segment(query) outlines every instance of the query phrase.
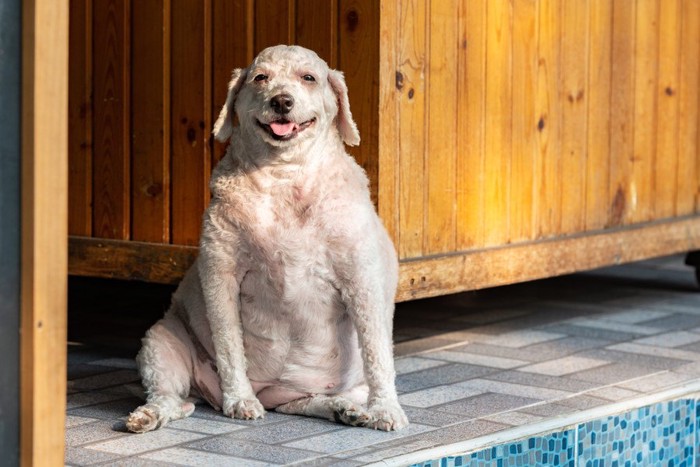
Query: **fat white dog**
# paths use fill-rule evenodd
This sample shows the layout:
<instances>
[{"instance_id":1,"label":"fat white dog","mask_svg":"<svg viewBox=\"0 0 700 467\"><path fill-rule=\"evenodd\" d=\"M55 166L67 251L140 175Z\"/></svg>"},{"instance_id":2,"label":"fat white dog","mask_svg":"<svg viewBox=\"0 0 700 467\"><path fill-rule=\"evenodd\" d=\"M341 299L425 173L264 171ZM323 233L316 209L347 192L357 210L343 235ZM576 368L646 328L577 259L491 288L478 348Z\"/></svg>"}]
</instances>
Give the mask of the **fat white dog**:
<instances>
[{"instance_id":1,"label":"fat white dog","mask_svg":"<svg viewBox=\"0 0 700 467\"><path fill-rule=\"evenodd\" d=\"M267 410L325 418L352 425L395 431L409 424L397 399L392 347L392 325L398 265L394 248L371 203L366 174L344 150L344 144L359 145L359 135L351 114L343 74L330 68L314 52L297 46L277 46L263 50L248 68L234 70L227 99L212 132L218 141L231 143L211 179L212 200L203 218L199 256L173 296L172 305L164 317L147 332L137 358L148 402L131 413L126 424L132 432L146 432L191 414L195 407L190 396L200 397L228 416L243 419L262 418ZM234 111L239 125L234 127Z\"/></svg>"}]
</instances>

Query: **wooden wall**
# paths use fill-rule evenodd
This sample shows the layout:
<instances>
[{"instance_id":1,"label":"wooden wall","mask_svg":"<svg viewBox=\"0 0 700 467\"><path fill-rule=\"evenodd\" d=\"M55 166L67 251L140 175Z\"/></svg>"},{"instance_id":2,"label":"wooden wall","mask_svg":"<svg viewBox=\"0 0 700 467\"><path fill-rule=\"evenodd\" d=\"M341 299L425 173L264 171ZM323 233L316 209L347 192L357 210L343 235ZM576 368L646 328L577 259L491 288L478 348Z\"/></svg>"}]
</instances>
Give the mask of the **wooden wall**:
<instances>
[{"instance_id":1,"label":"wooden wall","mask_svg":"<svg viewBox=\"0 0 700 467\"><path fill-rule=\"evenodd\" d=\"M213 122L225 100L228 80L233 67L245 67L262 48L281 43L295 43L313 49L332 66L344 70L350 91L351 106L362 136L362 145L352 153L367 170L376 193L377 173L378 24L380 15L375 1L362 0L70 0L70 194L70 234L75 236L184 245L197 245L201 216L209 197L208 177L225 148L210 137Z\"/></svg>"},{"instance_id":2,"label":"wooden wall","mask_svg":"<svg viewBox=\"0 0 700 467\"><path fill-rule=\"evenodd\" d=\"M393 235L402 260L455 252L474 251L680 217L697 213L700 176L698 116L700 77L700 2L693 0L561 0L445 1L403 0L382 3L381 30L382 55L380 113L397 116L380 121L380 212Z\"/></svg>"}]
</instances>

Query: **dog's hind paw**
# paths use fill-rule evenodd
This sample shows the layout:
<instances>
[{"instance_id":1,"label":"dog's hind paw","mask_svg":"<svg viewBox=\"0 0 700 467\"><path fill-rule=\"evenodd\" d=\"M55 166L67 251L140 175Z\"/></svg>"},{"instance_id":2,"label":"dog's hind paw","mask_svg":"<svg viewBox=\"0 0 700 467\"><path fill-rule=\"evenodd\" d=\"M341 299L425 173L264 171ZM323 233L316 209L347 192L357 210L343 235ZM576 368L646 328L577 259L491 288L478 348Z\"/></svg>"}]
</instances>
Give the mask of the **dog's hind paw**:
<instances>
[{"instance_id":1,"label":"dog's hind paw","mask_svg":"<svg viewBox=\"0 0 700 467\"><path fill-rule=\"evenodd\" d=\"M134 410L129 416L126 422L126 426L129 431L136 433L144 433L158 428L159 424L159 416L153 409L146 406L141 406Z\"/></svg>"},{"instance_id":2,"label":"dog's hind paw","mask_svg":"<svg viewBox=\"0 0 700 467\"><path fill-rule=\"evenodd\" d=\"M391 431L403 429L409 424L408 420L403 410L396 401L379 400L374 402L369 408L368 413L370 420L363 426L384 431Z\"/></svg>"},{"instance_id":3,"label":"dog's hind paw","mask_svg":"<svg viewBox=\"0 0 700 467\"><path fill-rule=\"evenodd\" d=\"M233 398L224 400L223 414L233 418L249 420L253 419L264 418L265 410L260 402L256 399L236 399Z\"/></svg>"},{"instance_id":4,"label":"dog's hind paw","mask_svg":"<svg viewBox=\"0 0 700 467\"><path fill-rule=\"evenodd\" d=\"M351 405L352 406L336 409L333 413L335 421L352 426L360 426L362 427L367 426L371 419L370 415L364 409L360 408L359 409Z\"/></svg>"}]
</instances>

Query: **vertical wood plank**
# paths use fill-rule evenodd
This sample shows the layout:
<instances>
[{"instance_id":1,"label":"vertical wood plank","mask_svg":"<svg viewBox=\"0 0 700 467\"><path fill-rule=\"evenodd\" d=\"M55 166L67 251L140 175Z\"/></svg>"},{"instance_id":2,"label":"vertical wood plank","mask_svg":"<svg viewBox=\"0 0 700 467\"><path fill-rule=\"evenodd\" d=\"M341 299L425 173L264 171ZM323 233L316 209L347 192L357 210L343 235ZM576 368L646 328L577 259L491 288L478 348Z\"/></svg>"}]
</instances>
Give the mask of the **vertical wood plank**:
<instances>
[{"instance_id":1,"label":"vertical wood plank","mask_svg":"<svg viewBox=\"0 0 700 467\"><path fill-rule=\"evenodd\" d=\"M605 227L609 213L609 206L610 122L611 59L612 21L612 2L598 1L589 1L588 5L589 11L589 36L588 99L587 150L585 217L585 231L599 230Z\"/></svg>"},{"instance_id":2,"label":"vertical wood plank","mask_svg":"<svg viewBox=\"0 0 700 467\"><path fill-rule=\"evenodd\" d=\"M657 122L657 102L659 43L659 2L652 0L642 0L637 2L636 20L636 45L634 51L635 74L634 95L634 156L628 165L631 170L627 207L627 218L629 222L644 222L653 218L654 198L654 179L653 174L656 154Z\"/></svg>"},{"instance_id":3,"label":"vertical wood plank","mask_svg":"<svg viewBox=\"0 0 700 467\"><path fill-rule=\"evenodd\" d=\"M508 205L510 182L510 162L512 147L512 106L512 65L511 61L512 41L512 1L489 2L487 6L486 73L486 124L484 142L484 188L485 204L484 217L485 247L509 242L509 218Z\"/></svg>"},{"instance_id":4,"label":"vertical wood plank","mask_svg":"<svg viewBox=\"0 0 700 467\"><path fill-rule=\"evenodd\" d=\"M458 57L458 101L463 110L458 112L457 135L458 156L456 169L457 181L457 233L456 240L457 248L462 250L482 245L484 237L484 195L483 191L485 110L486 66L486 2L465 2L460 2L460 9L458 13L461 45Z\"/></svg>"},{"instance_id":5,"label":"vertical wood plank","mask_svg":"<svg viewBox=\"0 0 700 467\"><path fill-rule=\"evenodd\" d=\"M339 69L344 72L349 94L350 107L361 137L361 143L358 147L347 148L349 152L365 170L369 178L372 199L376 206L377 196L378 168L378 151L377 147L379 122L377 113L379 90L379 9L376 2L372 0L341 0L339 4Z\"/></svg>"},{"instance_id":6,"label":"vertical wood plank","mask_svg":"<svg viewBox=\"0 0 700 467\"><path fill-rule=\"evenodd\" d=\"M92 231L92 94L92 0L74 0L69 3L70 13L69 52L70 56L69 103L68 113L69 123L69 203L71 207L69 215L69 235L90 236Z\"/></svg>"},{"instance_id":7,"label":"vertical wood plank","mask_svg":"<svg viewBox=\"0 0 700 467\"><path fill-rule=\"evenodd\" d=\"M560 37L559 8L559 0L543 0L538 3L538 59L537 82L537 138L539 185L537 196L538 210L536 216L539 237L545 237L559 233L561 207L560 203L561 177L560 146L560 113L561 105L559 97Z\"/></svg>"},{"instance_id":8,"label":"vertical wood plank","mask_svg":"<svg viewBox=\"0 0 700 467\"><path fill-rule=\"evenodd\" d=\"M587 112L588 98L587 93L588 41L588 9L585 2L578 0L564 0L561 4L561 55L562 131L561 162L562 166L561 217L561 227L560 234L568 234L582 231L585 220L585 200L587 139Z\"/></svg>"},{"instance_id":9,"label":"vertical wood plank","mask_svg":"<svg viewBox=\"0 0 700 467\"><path fill-rule=\"evenodd\" d=\"M423 226L425 170L423 157L425 149L426 52L426 4L421 0L411 0L401 5L399 25L398 66L394 84L400 95L398 104L399 132L398 138L399 162L399 226L400 235L399 257L403 259L423 256Z\"/></svg>"},{"instance_id":10,"label":"vertical wood plank","mask_svg":"<svg viewBox=\"0 0 700 467\"><path fill-rule=\"evenodd\" d=\"M535 146L537 126L536 106L537 84L537 5L535 0L514 0L513 5L513 45L512 112L513 146L511 165L511 182L509 206L510 230L510 241L515 242L533 239L533 219L536 200L533 195L536 187L535 168L539 166L537 159L538 153Z\"/></svg>"},{"instance_id":11,"label":"vertical wood plank","mask_svg":"<svg viewBox=\"0 0 700 467\"><path fill-rule=\"evenodd\" d=\"M698 126L700 122L699 110L700 104L700 93L698 89L700 85L700 2L694 1L685 1L682 5L681 22L682 39L681 37L680 80L678 93L679 105L679 137L678 183L676 191L676 216L692 214L695 210L695 198L698 193L698 157L700 153L699 139L700 133Z\"/></svg>"},{"instance_id":12,"label":"vertical wood plank","mask_svg":"<svg viewBox=\"0 0 700 467\"><path fill-rule=\"evenodd\" d=\"M93 31L94 96L93 171L93 236L102 238L129 239L129 202L130 198L129 177L129 62L130 50L129 37L130 3L116 0L95 0L93 11L93 24L100 24Z\"/></svg>"},{"instance_id":13,"label":"vertical wood plank","mask_svg":"<svg viewBox=\"0 0 700 467\"><path fill-rule=\"evenodd\" d=\"M658 61L659 79L657 91L658 98L657 143L654 173L654 219L660 219L672 217L675 213L675 195L677 188L679 110L678 89L679 85L681 13L680 0L664 0L660 2L659 15L659 52Z\"/></svg>"},{"instance_id":14,"label":"vertical wood plank","mask_svg":"<svg viewBox=\"0 0 700 467\"><path fill-rule=\"evenodd\" d=\"M379 108L378 177L377 210L395 247L398 248L400 241L399 218L399 164L400 158L398 142L398 134L400 119L398 108L399 102L402 97L396 86L396 79L399 68L398 63L399 37L400 4L385 2L380 4L380 25L379 40L384 46L380 47L379 72Z\"/></svg>"},{"instance_id":15,"label":"vertical wood plank","mask_svg":"<svg viewBox=\"0 0 700 467\"><path fill-rule=\"evenodd\" d=\"M430 2L428 30L429 44L427 104L427 142L424 156L427 175L427 197L424 232L424 252L428 254L444 253L455 250L455 187L457 112L457 89L455 76L457 75L457 18L455 14L457 7L457 0Z\"/></svg>"},{"instance_id":16,"label":"vertical wood plank","mask_svg":"<svg viewBox=\"0 0 700 467\"><path fill-rule=\"evenodd\" d=\"M631 161L634 156L635 94L635 5L627 2L613 2L612 63L611 113L610 118L611 133L610 138L610 160L609 219L608 226L618 226L622 224L628 212Z\"/></svg>"},{"instance_id":17,"label":"vertical wood plank","mask_svg":"<svg viewBox=\"0 0 700 467\"><path fill-rule=\"evenodd\" d=\"M313 50L334 69L337 65L338 39L338 0L296 0L295 39L296 44Z\"/></svg>"},{"instance_id":18,"label":"vertical wood plank","mask_svg":"<svg viewBox=\"0 0 700 467\"><path fill-rule=\"evenodd\" d=\"M268 47L280 44L292 44L295 42L294 27L295 23L294 0L255 0L255 40L254 53L256 54Z\"/></svg>"},{"instance_id":19,"label":"vertical wood plank","mask_svg":"<svg viewBox=\"0 0 700 467\"><path fill-rule=\"evenodd\" d=\"M139 45L132 50L132 75L131 138L132 169L131 176L132 240L168 243L170 238L170 0L154 0L146 2L132 2L132 42Z\"/></svg>"},{"instance_id":20,"label":"vertical wood plank","mask_svg":"<svg viewBox=\"0 0 700 467\"><path fill-rule=\"evenodd\" d=\"M66 362L68 195L68 87L69 3L50 0L27 0L22 3L22 46L21 146L22 156L21 195L22 199L21 248L20 427L13 427L20 432L20 458L23 466L64 465Z\"/></svg>"},{"instance_id":21,"label":"vertical wood plank","mask_svg":"<svg viewBox=\"0 0 700 467\"><path fill-rule=\"evenodd\" d=\"M210 1L197 2L185 0L172 0L171 41L171 171L172 188L171 237L173 243L184 245L194 245L198 244L201 217L209 197L208 183L211 161L209 148L211 108L210 28Z\"/></svg>"},{"instance_id":22,"label":"vertical wood plank","mask_svg":"<svg viewBox=\"0 0 700 467\"><path fill-rule=\"evenodd\" d=\"M253 59L254 35L254 9L253 0L212 0L212 66L213 70L212 87L212 109L211 122L215 121L226 99L231 73L234 68L246 68ZM211 138L212 150L212 168L224 156L226 145ZM211 127L205 130L211 133Z\"/></svg>"}]
</instances>

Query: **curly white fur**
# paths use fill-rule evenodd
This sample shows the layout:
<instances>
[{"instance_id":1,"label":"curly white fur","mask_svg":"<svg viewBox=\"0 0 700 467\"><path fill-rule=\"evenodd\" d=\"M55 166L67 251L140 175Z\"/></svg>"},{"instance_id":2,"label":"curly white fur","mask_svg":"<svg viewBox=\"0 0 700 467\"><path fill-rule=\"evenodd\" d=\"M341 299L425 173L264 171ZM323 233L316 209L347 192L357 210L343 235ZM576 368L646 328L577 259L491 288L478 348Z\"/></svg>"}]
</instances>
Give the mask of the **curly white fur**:
<instances>
[{"instance_id":1,"label":"curly white fur","mask_svg":"<svg viewBox=\"0 0 700 467\"><path fill-rule=\"evenodd\" d=\"M404 428L408 422L397 400L391 338L397 273L396 253L371 203L366 174L345 151L343 144L359 144L359 136L349 108L346 86L341 72L331 70L314 52L295 46L278 46L265 49L248 68L234 70L227 99L213 131L217 139L230 142L226 155L214 171L211 182L212 200L204 216L199 256L174 295L170 311L147 332L138 360L149 400L130 415L127 425L131 431L144 432L193 413L188 395L197 394L228 416L247 419L262 417L266 409L334 419L349 424L388 430ZM272 102L280 96L286 99L283 112ZM240 125L232 125L234 110Z\"/></svg>"}]
</instances>

